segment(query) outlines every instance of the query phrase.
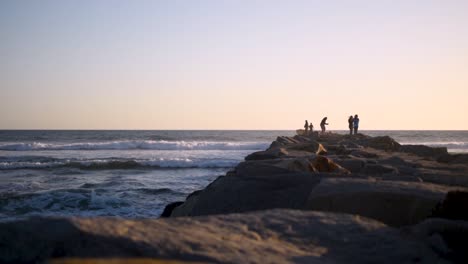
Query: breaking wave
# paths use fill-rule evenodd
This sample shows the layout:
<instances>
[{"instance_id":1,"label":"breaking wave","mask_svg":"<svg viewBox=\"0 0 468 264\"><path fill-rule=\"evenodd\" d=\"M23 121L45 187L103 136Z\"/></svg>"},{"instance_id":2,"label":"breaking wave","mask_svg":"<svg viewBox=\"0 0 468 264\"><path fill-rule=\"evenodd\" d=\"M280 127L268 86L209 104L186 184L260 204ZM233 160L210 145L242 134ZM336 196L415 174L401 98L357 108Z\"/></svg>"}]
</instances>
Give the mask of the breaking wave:
<instances>
[{"instance_id":1,"label":"breaking wave","mask_svg":"<svg viewBox=\"0 0 468 264\"><path fill-rule=\"evenodd\" d=\"M33 169L66 168L76 168L84 170L106 170L119 169L156 168L229 168L234 167L240 160L224 159L194 160L186 158L163 159L165 158L146 160L120 159L70 160L66 160L50 158L50 159L41 158L37 160L30 159L25 161L21 160L14 160L0 161L0 170L25 169Z\"/></svg>"},{"instance_id":2,"label":"breaking wave","mask_svg":"<svg viewBox=\"0 0 468 264\"><path fill-rule=\"evenodd\" d=\"M407 144L414 145L425 145L433 147L446 147L449 149L468 149L468 142L462 142L453 141L449 142L404 142L401 144L405 145L409 145Z\"/></svg>"},{"instance_id":3,"label":"breaking wave","mask_svg":"<svg viewBox=\"0 0 468 264\"><path fill-rule=\"evenodd\" d=\"M63 143L43 143L39 142L25 143L4 143L0 144L0 150L9 151L24 151L47 150L131 150L135 149L148 150L259 150L267 148L269 144L262 142L227 142L205 141L176 141L154 140L142 140L140 141L122 141L100 142L93 142L71 143L67 144Z\"/></svg>"}]
</instances>

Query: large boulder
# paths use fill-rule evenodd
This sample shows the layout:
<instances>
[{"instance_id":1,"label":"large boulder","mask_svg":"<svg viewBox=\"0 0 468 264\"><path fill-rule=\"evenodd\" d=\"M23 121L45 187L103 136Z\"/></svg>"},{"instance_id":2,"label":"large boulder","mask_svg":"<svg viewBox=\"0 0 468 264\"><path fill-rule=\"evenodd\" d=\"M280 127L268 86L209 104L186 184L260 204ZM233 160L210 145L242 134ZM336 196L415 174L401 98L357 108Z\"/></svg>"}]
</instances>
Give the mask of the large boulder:
<instances>
[{"instance_id":1,"label":"large boulder","mask_svg":"<svg viewBox=\"0 0 468 264\"><path fill-rule=\"evenodd\" d=\"M132 263L132 258L138 263L195 263L393 263L412 263L416 260L422 263L438 263L442 261L423 240L418 240L395 229L373 220L351 215L330 213L289 210L272 210L245 214L234 214L192 218L127 220L115 218L64 218L56 219L40 218L8 223L0 223L0 263L42 263L55 258L79 258L70 259L70 263L94 263L92 258L100 257L102 263Z\"/></svg>"},{"instance_id":2,"label":"large boulder","mask_svg":"<svg viewBox=\"0 0 468 264\"><path fill-rule=\"evenodd\" d=\"M414 154L418 156L424 157L428 157L437 158L441 156L446 155L448 154L447 149L446 147L431 147L423 145L402 145L398 151Z\"/></svg>"},{"instance_id":3,"label":"large boulder","mask_svg":"<svg viewBox=\"0 0 468 264\"><path fill-rule=\"evenodd\" d=\"M315 141L310 141L310 142L294 144L294 145L287 146L288 151L289 150L304 151L314 153L316 153L319 148L319 143Z\"/></svg>"},{"instance_id":4,"label":"large boulder","mask_svg":"<svg viewBox=\"0 0 468 264\"><path fill-rule=\"evenodd\" d=\"M346 169L342 167L331 159L327 157L319 155L313 159L311 163L314 170L314 171L321 172L337 173L344 174L349 174L350 172Z\"/></svg>"},{"instance_id":5,"label":"large boulder","mask_svg":"<svg viewBox=\"0 0 468 264\"><path fill-rule=\"evenodd\" d=\"M236 167L233 172L230 176L240 176L261 175L266 175L283 174L291 172L287 167L275 166L283 160L262 160L260 161L247 161L239 163Z\"/></svg>"},{"instance_id":6,"label":"large boulder","mask_svg":"<svg viewBox=\"0 0 468 264\"><path fill-rule=\"evenodd\" d=\"M298 172L313 172L315 171L311 162L309 158L286 158L282 159L264 160L253 161L249 161L241 162L234 170L234 175L241 177L255 175L267 175L284 174Z\"/></svg>"},{"instance_id":7,"label":"large boulder","mask_svg":"<svg viewBox=\"0 0 468 264\"><path fill-rule=\"evenodd\" d=\"M455 220L461 220L468 221L468 191L450 191L446 196L444 200L439 204L437 206L433 212L431 217L445 218Z\"/></svg>"},{"instance_id":8,"label":"large boulder","mask_svg":"<svg viewBox=\"0 0 468 264\"><path fill-rule=\"evenodd\" d=\"M276 208L282 208L303 209L310 193L314 186L319 183L320 179L319 175L313 176L308 173L294 173L290 172L286 174L273 174L233 176L224 176L219 178L209 185L201 192L196 195L187 198L185 203L175 208L172 212L171 217L178 216L191 216L242 212Z\"/></svg>"},{"instance_id":9,"label":"large boulder","mask_svg":"<svg viewBox=\"0 0 468 264\"><path fill-rule=\"evenodd\" d=\"M337 164L338 164L352 173L358 173L363 169L366 164L366 159L358 158L350 156L346 156L348 157L341 158L336 160Z\"/></svg>"},{"instance_id":10,"label":"large boulder","mask_svg":"<svg viewBox=\"0 0 468 264\"><path fill-rule=\"evenodd\" d=\"M284 148L272 148L265 151L260 151L252 153L245 157L245 160L258 160L275 159L283 157L288 155L289 154L287 150Z\"/></svg>"},{"instance_id":11,"label":"large boulder","mask_svg":"<svg viewBox=\"0 0 468 264\"><path fill-rule=\"evenodd\" d=\"M166 217L170 217L173 210L178 206L182 205L185 202L179 201L175 202L173 202L167 205L166 206L163 211L160 217L164 218Z\"/></svg>"},{"instance_id":12,"label":"large boulder","mask_svg":"<svg viewBox=\"0 0 468 264\"><path fill-rule=\"evenodd\" d=\"M409 235L421 241L426 241L426 244L430 246L437 254L452 263L468 263L468 253L467 249L468 241L468 221L459 221L437 218L429 218L421 223L405 230Z\"/></svg>"},{"instance_id":13,"label":"large boulder","mask_svg":"<svg viewBox=\"0 0 468 264\"><path fill-rule=\"evenodd\" d=\"M375 164L367 164L361 169L360 173L373 176L378 176L390 174L394 175L399 174L399 173L398 169L394 167L389 165Z\"/></svg>"},{"instance_id":14,"label":"large boulder","mask_svg":"<svg viewBox=\"0 0 468 264\"><path fill-rule=\"evenodd\" d=\"M460 153L458 154L448 154L442 155L439 157L437 159L438 162L447 163L457 164L461 164L468 165L468 153Z\"/></svg>"},{"instance_id":15,"label":"large boulder","mask_svg":"<svg viewBox=\"0 0 468 264\"><path fill-rule=\"evenodd\" d=\"M444 198L446 194L451 188L445 186L433 184L416 182L390 181L381 181L361 179L339 178L325 178L312 191L308 199L306 208L311 210L330 211L357 214L379 220L391 226L398 226L411 225L419 222L431 215L432 211L438 203Z\"/></svg>"},{"instance_id":16,"label":"large boulder","mask_svg":"<svg viewBox=\"0 0 468 264\"><path fill-rule=\"evenodd\" d=\"M397 151L400 149L401 145L392 138L388 136L381 136L377 137L372 137L368 138L366 143L365 145L372 148L387 151Z\"/></svg>"}]
</instances>

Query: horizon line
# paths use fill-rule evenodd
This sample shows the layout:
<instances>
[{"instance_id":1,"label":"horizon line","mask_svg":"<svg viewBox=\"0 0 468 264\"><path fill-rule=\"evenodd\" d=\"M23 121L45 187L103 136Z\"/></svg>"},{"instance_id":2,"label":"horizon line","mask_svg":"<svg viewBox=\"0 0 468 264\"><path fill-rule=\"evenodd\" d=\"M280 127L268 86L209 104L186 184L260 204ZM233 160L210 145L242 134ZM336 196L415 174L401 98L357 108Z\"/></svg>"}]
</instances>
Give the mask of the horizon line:
<instances>
[{"instance_id":1,"label":"horizon line","mask_svg":"<svg viewBox=\"0 0 468 264\"><path fill-rule=\"evenodd\" d=\"M108 128L102 129L101 128L95 129L84 128L80 129L72 129L50 128L25 128L19 129L15 128L11 129L0 128L0 131L295 131L299 129L106 129ZM468 129L360 129L360 131L468 131ZM327 131L349 131L349 129L327 129ZM313 130L319 132L321 130Z\"/></svg>"}]
</instances>

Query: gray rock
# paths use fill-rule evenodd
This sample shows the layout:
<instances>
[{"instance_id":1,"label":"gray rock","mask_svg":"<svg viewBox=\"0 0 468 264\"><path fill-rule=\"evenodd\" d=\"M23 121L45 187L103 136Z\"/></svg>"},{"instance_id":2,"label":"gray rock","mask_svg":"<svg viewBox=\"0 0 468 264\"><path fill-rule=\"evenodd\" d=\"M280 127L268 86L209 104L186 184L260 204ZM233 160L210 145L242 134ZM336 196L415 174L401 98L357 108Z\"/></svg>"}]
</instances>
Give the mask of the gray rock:
<instances>
[{"instance_id":1,"label":"gray rock","mask_svg":"<svg viewBox=\"0 0 468 264\"><path fill-rule=\"evenodd\" d=\"M170 217L173 210L178 206L182 205L185 202L179 201L175 202L174 202L167 205L166 206L163 211L160 217L164 218L165 217Z\"/></svg>"},{"instance_id":2,"label":"gray rock","mask_svg":"<svg viewBox=\"0 0 468 264\"><path fill-rule=\"evenodd\" d=\"M376 219L392 226L401 226L415 224L427 218L438 203L444 198L446 194L451 188L445 186L426 183L414 182L390 181L380 181L360 179L338 178L325 178L312 191L308 199L306 208L312 210L329 211L356 214Z\"/></svg>"},{"instance_id":3,"label":"gray rock","mask_svg":"<svg viewBox=\"0 0 468 264\"><path fill-rule=\"evenodd\" d=\"M367 146L372 148L377 149L388 151L397 151L400 149L401 145L389 136L382 136L380 137L374 137L368 138L366 143L364 144Z\"/></svg>"},{"instance_id":4,"label":"gray rock","mask_svg":"<svg viewBox=\"0 0 468 264\"><path fill-rule=\"evenodd\" d=\"M271 148L265 151L261 151L255 152L245 157L245 160L258 160L275 159L283 157L288 155L288 153L286 149L284 148Z\"/></svg>"},{"instance_id":5,"label":"gray rock","mask_svg":"<svg viewBox=\"0 0 468 264\"><path fill-rule=\"evenodd\" d=\"M387 174L399 174L398 169L389 165L371 164L366 164L361 171L361 173L368 175L377 176Z\"/></svg>"},{"instance_id":6,"label":"gray rock","mask_svg":"<svg viewBox=\"0 0 468 264\"><path fill-rule=\"evenodd\" d=\"M305 206L308 196L315 185L319 183L320 179L319 175L314 177L307 173L290 173L284 174L244 175L241 177L220 177L204 189L205 190L196 196L188 198L185 203L175 208L170 217L181 216L190 216L244 212L258 210L277 208L284 208L301 209Z\"/></svg>"},{"instance_id":7,"label":"gray rock","mask_svg":"<svg viewBox=\"0 0 468 264\"><path fill-rule=\"evenodd\" d=\"M363 169L366 164L366 163L365 159L354 158L350 157L352 158L342 159L338 159L337 162L340 165L344 168L348 170L352 173L358 173Z\"/></svg>"},{"instance_id":8,"label":"gray rock","mask_svg":"<svg viewBox=\"0 0 468 264\"><path fill-rule=\"evenodd\" d=\"M153 263L177 261L219 263L412 263L417 260L422 263L439 263L443 260L438 257L425 242L376 221L357 216L342 214L288 210L272 210L245 214L234 214L203 217L148 220L126 220L114 218L94 218L34 219L10 223L0 223L0 263L29 263L44 262L52 258L74 257L81 261L90 261L89 257L99 257L114 263L131 263L133 257L136 263ZM414 231L416 235L422 233Z\"/></svg>"},{"instance_id":9,"label":"gray rock","mask_svg":"<svg viewBox=\"0 0 468 264\"><path fill-rule=\"evenodd\" d=\"M448 154L447 149L446 147L431 147L423 145L402 145L399 150L399 151L409 153L415 154L415 155L423 157L429 157L436 158Z\"/></svg>"}]
</instances>

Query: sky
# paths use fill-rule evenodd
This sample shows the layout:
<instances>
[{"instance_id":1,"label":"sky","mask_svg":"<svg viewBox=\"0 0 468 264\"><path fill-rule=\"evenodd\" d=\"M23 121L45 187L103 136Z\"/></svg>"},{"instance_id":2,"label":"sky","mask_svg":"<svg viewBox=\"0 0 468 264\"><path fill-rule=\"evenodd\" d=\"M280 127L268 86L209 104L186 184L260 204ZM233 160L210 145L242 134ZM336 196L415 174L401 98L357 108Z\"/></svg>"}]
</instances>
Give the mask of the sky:
<instances>
[{"instance_id":1,"label":"sky","mask_svg":"<svg viewBox=\"0 0 468 264\"><path fill-rule=\"evenodd\" d=\"M77 1L66 0L46 1L2 0L0 7L0 129L300 129L307 118L317 129L323 116L328 116L329 129L346 129L349 115L359 114L361 129L397 130L402 129L440 130L468 130L468 1L372 1L293 1L218 0L208 1L83 0Z\"/></svg>"}]
</instances>

